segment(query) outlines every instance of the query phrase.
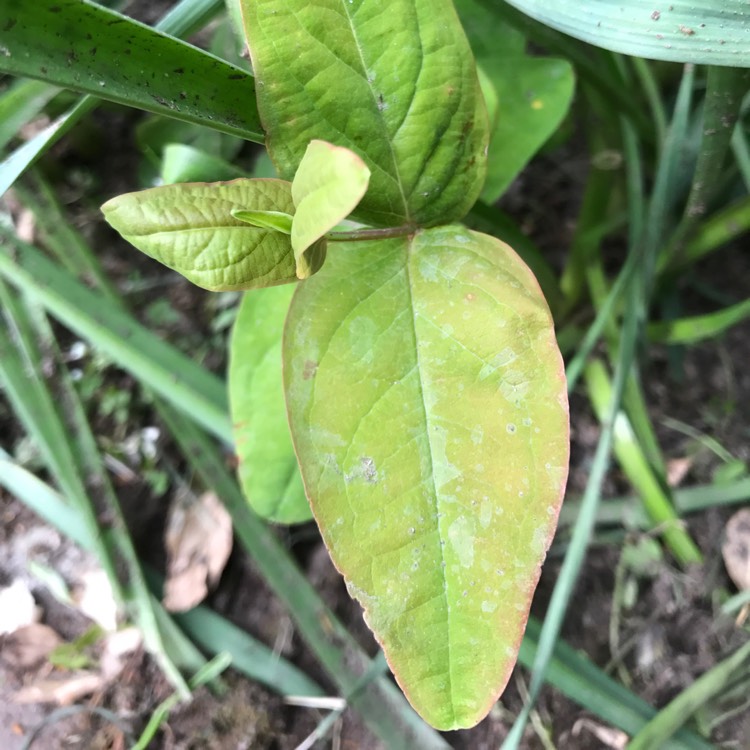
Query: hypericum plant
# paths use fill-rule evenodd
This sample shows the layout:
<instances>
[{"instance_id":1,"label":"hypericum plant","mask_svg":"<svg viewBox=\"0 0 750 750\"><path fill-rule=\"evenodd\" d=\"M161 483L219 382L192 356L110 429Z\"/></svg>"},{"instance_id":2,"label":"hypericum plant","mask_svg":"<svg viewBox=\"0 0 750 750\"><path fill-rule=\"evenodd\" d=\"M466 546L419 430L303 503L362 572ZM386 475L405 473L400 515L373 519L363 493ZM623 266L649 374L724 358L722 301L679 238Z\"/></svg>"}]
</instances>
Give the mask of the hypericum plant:
<instances>
[{"instance_id":1,"label":"hypericum plant","mask_svg":"<svg viewBox=\"0 0 750 750\"><path fill-rule=\"evenodd\" d=\"M374 631L404 692L425 720L442 729L466 728L481 720L503 688L515 662L540 567L554 531L568 470L568 409L564 373L548 308L533 274L506 244L458 224L479 196L485 180L490 125L471 50L450 0L363 0L244 0L241 4L268 151L282 179L242 179L224 183L171 185L117 197L103 206L107 220L134 245L209 290L248 290L233 334L230 392L242 483L252 505L265 516L284 523L305 520L311 507L329 551ZM281 399L281 359L291 442Z\"/></svg>"}]
</instances>

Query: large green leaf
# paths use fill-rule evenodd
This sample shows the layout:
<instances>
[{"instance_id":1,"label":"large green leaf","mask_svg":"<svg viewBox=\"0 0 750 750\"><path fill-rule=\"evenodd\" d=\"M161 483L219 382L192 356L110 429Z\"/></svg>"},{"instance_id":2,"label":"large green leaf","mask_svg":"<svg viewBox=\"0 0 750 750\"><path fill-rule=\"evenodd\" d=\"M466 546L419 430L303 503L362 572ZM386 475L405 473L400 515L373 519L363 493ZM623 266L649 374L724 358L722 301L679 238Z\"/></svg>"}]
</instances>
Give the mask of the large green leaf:
<instances>
[{"instance_id":1,"label":"large green leaf","mask_svg":"<svg viewBox=\"0 0 750 750\"><path fill-rule=\"evenodd\" d=\"M292 433L309 499L334 561L365 609L367 620L383 646L396 677L417 711L438 729L470 727L484 716L508 679L515 660L539 570L554 529L567 473L568 413L563 369L548 308L530 271L510 248L494 238L451 225L418 232L411 237L336 247L322 272L300 285L290 309L284 343L285 385Z\"/></svg>"},{"instance_id":2,"label":"large green leaf","mask_svg":"<svg viewBox=\"0 0 750 750\"><path fill-rule=\"evenodd\" d=\"M560 124L570 105L574 89L574 74L572 65L566 60L527 55L525 39L522 34L501 19L480 0L456 0L456 6L479 64L494 88L498 102L497 117L493 120L490 140L487 176L481 196L484 201L493 203L502 195L513 180Z\"/></svg>"},{"instance_id":3,"label":"large green leaf","mask_svg":"<svg viewBox=\"0 0 750 750\"><path fill-rule=\"evenodd\" d=\"M470 49L450 0L391 0L386 6L377 0L242 0L244 21L257 83L258 108L267 134L267 146L281 177L291 180L311 139L321 139L358 152L372 172L370 189L354 216L377 226L433 224L462 218L477 198L486 170L487 118Z\"/></svg>"},{"instance_id":4,"label":"large green leaf","mask_svg":"<svg viewBox=\"0 0 750 750\"><path fill-rule=\"evenodd\" d=\"M604 48L635 56L672 61L743 67L749 67L747 28L750 24L750 6L746 0L680 0L667 3L656 3L651 0L597 0L591 3L574 0L486 0L492 4L499 5L506 2L539 21L574 37Z\"/></svg>"},{"instance_id":5,"label":"large green leaf","mask_svg":"<svg viewBox=\"0 0 750 750\"><path fill-rule=\"evenodd\" d=\"M289 431L284 402L281 367L281 343L284 322L294 290L291 285L256 290L244 295L234 327L231 342L228 382L231 414L235 444L239 462L238 472L243 491L253 509L264 518L281 523L297 523L311 519L311 511L305 495Z\"/></svg>"},{"instance_id":6,"label":"large green leaf","mask_svg":"<svg viewBox=\"0 0 750 750\"><path fill-rule=\"evenodd\" d=\"M273 179L239 179L230 182L209 184L193 183L164 186L115 197L101 207L107 221L130 242L140 250L182 274L195 284L213 291L243 290L290 282L297 280L295 259L289 236L270 230L252 226L234 216L232 212L243 209L253 209L294 213L290 183ZM317 270L323 262L324 252L315 255L313 270Z\"/></svg>"},{"instance_id":7,"label":"large green leaf","mask_svg":"<svg viewBox=\"0 0 750 750\"><path fill-rule=\"evenodd\" d=\"M188 44L86 0L4 0L0 5L0 72L36 78L97 97L223 130L253 141L262 142L263 137L255 104L254 81L247 72Z\"/></svg>"}]
</instances>

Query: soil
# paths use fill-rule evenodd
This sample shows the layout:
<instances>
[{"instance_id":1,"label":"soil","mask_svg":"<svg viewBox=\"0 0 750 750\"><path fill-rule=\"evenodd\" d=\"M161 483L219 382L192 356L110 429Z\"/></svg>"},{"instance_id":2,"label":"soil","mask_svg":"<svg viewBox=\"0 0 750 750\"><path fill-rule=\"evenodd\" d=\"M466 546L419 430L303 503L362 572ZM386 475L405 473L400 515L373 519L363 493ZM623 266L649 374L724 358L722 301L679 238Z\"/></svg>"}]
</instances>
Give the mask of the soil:
<instances>
[{"instance_id":1,"label":"soil","mask_svg":"<svg viewBox=\"0 0 750 750\"><path fill-rule=\"evenodd\" d=\"M682 571L667 558L636 579L637 593L633 606L620 612L619 668L634 692L659 708L737 647L748 636L717 614L716 590L734 590L721 563L720 540L731 509L713 509L688 517L689 530L705 555L705 565ZM58 147L44 165L83 231L103 251L102 260L118 282L127 281L135 272L153 281L178 315L162 326L164 335L190 352L199 346L207 364L220 373L226 364L222 337L211 330L211 297L183 281L166 280L162 268L120 243L98 218L96 205L112 195L136 188L139 155L133 142L134 113L108 106L92 117L85 144L74 137ZM719 339L680 350L679 357L655 346L641 360L641 374L651 415L667 459L692 458L683 486L709 481L719 462L708 450L695 451L695 442L662 424L667 416L710 434L734 456L750 464L750 326L747 320ZM17 689L44 674L44 663L22 669L8 662L6 645L0 641L0 749L21 750L35 729L42 728L31 748L125 748L140 732L158 704L172 693L168 683L142 650L131 655L118 681L78 702L70 715L59 716L49 704L20 705L12 701ZM325 713L286 705L278 695L229 672L227 692L220 696L200 688L193 701L174 710L150 747L166 750L290 750L306 740ZM19 502L0 491L0 586L20 576L29 583L46 622L66 641L80 636L91 624L74 609L59 603L25 566L31 557L72 577L88 563L84 554L43 524ZM555 263L568 245L588 164L580 151L562 149L539 159L512 189L504 205ZM283 655L335 695L334 688L294 629L291 619L238 545L208 605ZM561 635L599 666L613 669L609 629L621 546L593 542ZM328 557L313 524L277 532L326 602L370 655L376 653L376 644ZM750 256L739 246L709 257L679 285L692 315L713 308L695 283L696 279L735 300L745 298L750 287ZM553 689L545 687L536 709L556 748L578 750L609 747L594 731L600 722ZM140 481L122 488L122 500L139 548L150 562L162 567L161 542L167 498ZM499 747L520 708L528 672L517 668L501 701L476 729L445 734L454 749L479 750ZM569 495L582 494L600 429L582 395L572 397L573 447ZM368 749L382 747L349 709L320 747ZM129 432L154 423L154 416L128 376L109 366L106 380L133 394L126 427ZM712 738L726 748L750 748L750 712L741 712L719 725ZM545 565L532 612L541 619L559 571L560 558L552 554ZM0 398L0 442L10 453L16 452L23 435L6 402ZM610 498L630 491L619 469L611 468L605 492ZM121 426L108 417L96 417L95 429L100 440L114 439ZM529 750L545 746L530 727L522 745ZM95 194L80 188L81 174L99 185ZM117 725L93 711L101 707L111 711L119 721ZM145 304L152 291L128 299Z\"/></svg>"}]
</instances>

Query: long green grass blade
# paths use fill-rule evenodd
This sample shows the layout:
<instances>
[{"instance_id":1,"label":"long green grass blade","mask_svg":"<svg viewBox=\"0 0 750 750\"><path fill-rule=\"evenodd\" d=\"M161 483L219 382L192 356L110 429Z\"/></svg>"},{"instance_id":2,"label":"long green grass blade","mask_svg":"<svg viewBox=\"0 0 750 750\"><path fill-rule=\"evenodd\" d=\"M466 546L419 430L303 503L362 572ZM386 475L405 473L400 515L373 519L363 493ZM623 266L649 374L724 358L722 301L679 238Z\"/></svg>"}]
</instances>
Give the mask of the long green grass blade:
<instances>
[{"instance_id":1,"label":"long green grass blade","mask_svg":"<svg viewBox=\"0 0 750 750\"><path fill-rule=\"evenodd\" d=\"M447 748L447 743L415 714L394 684L383 678L356 695L351 695L371 663L346 630L325 606L317 594L264 523L250 510L235 480L227 473L225 465L213 444L197 425L171 409L163 413L170 429L199 477L219 495L232 516L235 532L241 544L255 561L264 578L289 609L302 637L313 651L342 694L350 697L350 703L361 715L366 724L391 750Z\"/></svg>"},{"instance_id":2,"label":"long green grass blade","mask_svg":"<svg viewBox=\"0 0 750 750\"><path fill-rule=\"evenodd\" d=\"M565 695L601 719L631 735L637 733L657 712L653 707L607 675L581 654L560 639L555 646L547 674L548 681ZM542 624L532 616L529 620L518 660L528 668L532 668L541 632ZM681 730L673 741L659 746L660 750L688 750L709 750L712 746L690 732Z\"/></svg>"},{"instance_id":3,"label":"long green grass blade","mask_svg":"<svg viewBox=\"0 0 750 750\"><path fill-rule=\"evenodd\" d=\"M38 0L32 4L21 0L5 0L0 11L0 25L3 29L3 53L0 57L0 72L35 78L67 88L118 103L212 127L262 144L264 138L256 109L254 80L247 72L184 42L86 0Z\"/></svg>"},{"instance_id":4,"label":"long green grass blade","mask_svg":"<svg viewBox=\"0 0 750 750\"><path fill-rule=\"evenodd\" d=\"M91 96L85 96L70 109L26 143L21 146L0 163L0 197L4 194L22 173L55 143L74 127L87 114L97 107L100 100ZM179 37L188 35L202 26L223 8L222 0L180 0L162 19L156 26L159 31Z\"/></svg>"},{"instance_id":5,"label":"long green grass blade","mask_svg":"<svg viewBox=\"0 0 750 750\"><path fill-rule=\"evenodd\" d=\"M319 686L302 672L261 643L252 638L245 632L211 610L204 607L198 607L182 614L174 615L175 621L191 638L209 653L227 652L232 658L232 667L252 679L264 684L276 692L288 696L321 696L325 694Z\"/></svg>"},{"instance_id":6,"label":"long green grass blade","mask_svg":"<svg viewBox=\"0 0 750 750\"><path fill-rule=\"evenodd\" d=\"M694 262L734 240L750 230L750 196L743 196L711 216L699 225L691 239L686 244L684 253L678 258L674 258L671 267L677 270ZM665 255L659 269L661 270L668 263Z\"/></svg>"},{"instance_id":7,"label":"long green grass blade","mask_svg":"<svg viewBox=\"0 0 750 750\"><path fill-rule=\"evenodd\" d=\"M107 298L87 288L33 247L19 241L6 230L0 228L0 273L36 299L56 318L111 357L117 364L132 373L165 399L189 413L211 432L231 444L231 428L227 414L227 404L224 384L220 380L150 332L127 313L108 302Z\"/></svg>"},{"instance_id":8,"label":"long green grass blade","mask_svg":"<svg viewBox=\"0 0 750 750\"><path fill-rule=\"evenodd\" d=\"M715 65L734 66L747 66L747 26L750 21L750 9L744 0L695 0L689 3L676 3L659 6L648 0L598 0L594 3L583 3L578 0L506 0L513 6L546 25L594 45L630 55L654 59Z\"/></svg>"},{"instance_id":9,"label":"long green grass blade","mask_svg":"<svg viewBox=\"0 0 750 750\"><path fill-rule=\"evenodd\" d=\"M23 125L35 118L48 102L58 94L60 89L40 81L32 80L17 80L0 96L0 153L4 150L10 141L16 136Z\"/></svg>"},{"instance_id":10,"label":"long green grass blade","mask_svg":"<svg viewBox=\"0 0 750 750\"><path fill-rule=\"evenodd\" d=\"M0 376L4 380L13 404L44 453L53 459L50 468L62 486L68 489L70 502L85 522L88 536L93 543L98 560L107 574L116 599L129 607L143 634L146 645L177 689L187 696L187 687L178 671L167 655L135 552L124 525L117 501L101 460L80 403L64 370L46 316L18 303L6 290L4 282L0 286L5 314L16 335L16 343L26 361L25 381L17 382L16 358L11 346L0 338L2 360ZM55 365L57 392L55 401L38 374L42 371L42 355L48 367ZM41 424L35 417L35 408L27 402L45 401L46 421ZM106 535L99 534L98 513L106 513L112 520ZM33 380L36 388L28 389L26 383ZM125 576L127 583L120 580L120 575ZM62 465L58 457L67 459Z\"/></svg>"},{"instance_id":11,"label":"long green grass blade","mask_svg":"<svg viewBox=\"0 0 750 750\"><path fill-rule=\"evenodd\" d=\"M691 344L719 336L731 327L745 320L750 314L750 299L749 299L713 313L650 324L648 328L649 339L653 342L673 345L680 344Z\"/></svg>"},{"instance_id":12,"label":"long green grass blade","mask_svg":"<svg viewBox=\"0 0 750 750\"><path fill-rule=\"evenodd\" d=\"M614 452L630 481L640 493L646 510L654 525L663 531L664 537L676 558L683 564L702 561L702 555L685 531L668 495L654 474L634 434L629 421L623 412L615 417L614 432ZM603 364L595 359L588 366L585 373L590 397L600 421L604 423L606 405L611 402L612 390Z\"/></svg>"},{"instance_id":13,"label":"long green grass blade","mask_svg":"<svg viewBox=\"0 0 750 750\"><path fill-rule=\"evenodd\" d=\"M320 687L284 659L209 609L199 606L188 612L173 616L174 621L210 653L228 652L232 657L234 668L252 679L262 682L283 695L322 695ZM41 518L84 549L95 551L96 544L78 512L63 500L60 494L15 461L0 448L0 485L17 497ZM155 588L159 588L158 576L150 574L148 579L153 579Z\"/></svg>"}]
</instances>

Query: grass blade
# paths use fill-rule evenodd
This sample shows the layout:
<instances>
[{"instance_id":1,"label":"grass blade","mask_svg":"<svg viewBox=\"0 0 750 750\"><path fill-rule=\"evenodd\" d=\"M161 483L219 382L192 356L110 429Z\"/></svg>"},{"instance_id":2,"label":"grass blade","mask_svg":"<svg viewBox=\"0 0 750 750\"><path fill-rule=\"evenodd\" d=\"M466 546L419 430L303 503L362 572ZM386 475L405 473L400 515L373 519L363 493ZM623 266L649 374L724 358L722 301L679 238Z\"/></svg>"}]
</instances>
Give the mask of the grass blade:
<instances>
[{"instance_id":1,"label":"grass blade","mask_svg":"<svg viewBox=\"0 0 750 750\"><path fill-rule=\"evenodd\" d=\"M97 107L100 100L90 96L86 96L29 141L21 146L0 163L0 197L4 194L21 174L55 143L74 127L83 117ZM222 0L182 0L171 9L155 27L160 30L177 37L188 35L204 24L223 8Z\"/></svg>"},{"instance_id":2,"label":"grass blade","mask_svg":"<svg viewBox=\"0 0 750 750\"><path fill-rule=\"evenodd\" d=\"M318 595L262 521L250 510L235 480L227 472L224 462L213 444L197 425L173 410L165 410L163 414L172 433L202 481L219 495L232 516L236 535L243 546L255 561L264 578L287 607L302 636L344 696L352 695L360 679L372 662L360 649L348 632L325 606ZM383 678L350 698L350 703L361 715L367 725L391 750L447 748L445 741L415 714L394 684Z\"/></svg>"},{"instance_id":3,"label":"grass blade","mask_svg":"<svg viewBox=\"0 0 750 750\"><path fill-rule=\"evenodd\" d=\"M750 642L748 642L728 658L713 667L677 696L642 729L636 735L628 746L629 750L647 750L664 747L664 743L701 707L723 691L739 673L744 673L747 678L747 669L750 664Z\"/></svg>"},{"instance_id":4,"label":"grass blade","mask_svg":"<svg viewBox=\"0 0 750 750\"><path fill-rule=\"evenodd\" d=\"M256 108L254 79L247 72L184 42L98 5L78 0L39 0L32 4L19 0L5 0L0 22L3 27L3 53L0 57L0 71L13 75L38 78L54 84L121 104L211 127L262 144L264 138ZM144 78L150 81L150 86L143 86Z\"/></svg>"},{"instance_id":5,"label":"grass blade","mask_svg":"<svg viewBox=\"0 0 750 750\"><path fill-rule=\"evenodd\" d=\"M0 228L0 245L5 244L6 252L0 252L0 273L36 299L58 320L94 345L168 401L185 410L210 431L227 443L231 443L231 428L227 414L226 392L222 381L202 368L139 324L132 316L109 303L105 297L87 288L33 247L19 241L6 230ZM9 253L10 247L16 256L15 261Z\"/></svg>"},{"instance_id":6,"label":"grass blade","mask_svg":"<svg viewBox=\"0 0 750 750\"><path fill-rule=\"evenodd\" d=\"M674 345L679 344L692 344L708 339L717 337L731 327L745 320L750 314L750 298L715 312L703 315L653 323L648 326L648 336L651 342Z\"/></svg>"}]
</instances>

